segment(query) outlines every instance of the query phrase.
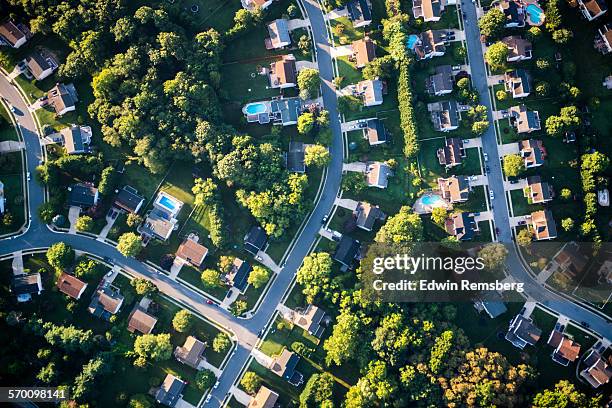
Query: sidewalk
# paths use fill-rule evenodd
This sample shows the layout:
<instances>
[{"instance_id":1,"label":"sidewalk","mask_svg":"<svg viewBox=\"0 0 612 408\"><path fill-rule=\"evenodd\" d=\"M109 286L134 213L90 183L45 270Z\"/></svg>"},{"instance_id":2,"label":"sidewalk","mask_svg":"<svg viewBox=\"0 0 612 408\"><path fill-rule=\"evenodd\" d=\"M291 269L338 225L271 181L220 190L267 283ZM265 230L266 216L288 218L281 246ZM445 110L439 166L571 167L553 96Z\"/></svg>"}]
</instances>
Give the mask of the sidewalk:
<instances>
[{"instance_id":1,"label":"sidewalk","mask_svg":"<svg viewBox=\"0 0 612 408\"><path fill-rule=\"evenodd\" d=\"M23 262L23 256L22 251L19 251L14 253L12 264L13 275L18 275L25 274Z\"/></svg>"}]
</instances>

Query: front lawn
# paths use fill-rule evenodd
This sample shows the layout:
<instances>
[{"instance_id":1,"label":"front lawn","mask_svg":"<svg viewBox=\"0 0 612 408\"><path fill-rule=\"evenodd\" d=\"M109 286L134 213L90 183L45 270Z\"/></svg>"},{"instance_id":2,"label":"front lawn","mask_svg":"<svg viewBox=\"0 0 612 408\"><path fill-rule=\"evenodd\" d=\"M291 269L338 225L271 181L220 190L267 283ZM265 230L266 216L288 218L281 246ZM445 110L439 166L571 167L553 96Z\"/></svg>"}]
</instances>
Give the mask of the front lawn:
<instances>
[{"instance_id":1,"label":"front lawn","mask_svg":"<svg viewBox=\"0 0 612 408\"><path fill-rule=\"evenodd\" d=\"M3 222L0 222L0 235L16 231L25 223L25 209L24 205L25 201L22 169L21 165L22 161L22 156L20 152L5 153L5 156L11 157L8 163L0 167L0 180L4 185L5 212L12 215L13 220L10 226L6 226Z\"/></svg>"}]
</instances>

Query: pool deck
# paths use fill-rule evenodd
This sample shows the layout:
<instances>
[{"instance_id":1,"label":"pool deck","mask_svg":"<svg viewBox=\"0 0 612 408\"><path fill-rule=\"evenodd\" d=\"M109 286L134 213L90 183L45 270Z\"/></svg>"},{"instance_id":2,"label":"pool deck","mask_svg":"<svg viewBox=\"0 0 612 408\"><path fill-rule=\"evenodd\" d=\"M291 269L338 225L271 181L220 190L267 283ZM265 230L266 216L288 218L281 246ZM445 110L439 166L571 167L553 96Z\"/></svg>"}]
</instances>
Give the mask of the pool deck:
<instances>
[{"instance_id":1,"label":"pool deck","mask_svg":"<svg viewBox=\"0 0 612 408\"><path fill-rule=\"evenodd\" d=\"M424 194L418 198L413 206L414 212L421 215L428 214L432 213L433 209L440 207L444 208L448 210L453 209L452 204L448 203L440 194L439 192L429 192ZM423 198L429 197L431 196L437 196L438 200L434 203L430 204L423 203Z\"/></svg>"}]
</instances>

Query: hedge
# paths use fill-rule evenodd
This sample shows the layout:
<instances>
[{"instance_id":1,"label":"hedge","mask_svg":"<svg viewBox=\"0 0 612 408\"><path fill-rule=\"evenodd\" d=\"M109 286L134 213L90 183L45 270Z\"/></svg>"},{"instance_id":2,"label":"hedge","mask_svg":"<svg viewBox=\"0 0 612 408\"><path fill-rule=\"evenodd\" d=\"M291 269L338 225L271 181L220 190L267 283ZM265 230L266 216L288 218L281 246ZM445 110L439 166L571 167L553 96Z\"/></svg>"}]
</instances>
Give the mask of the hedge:
<instances>
[{"instance_id":1,"label":"hedge","mask_svg":"<svg viewBox=\"0 0 612 408\"><path fill-rule=\"evenodd\" d=\"M408 62L403 61L399 63L398 90L398 100L399 106L401 127L404 135L404 153L406 157L410 158L415 156L419 152L419 147L417 137L417 128L413 106L413 100L410 79L410 70Z\"/></svg>"}]
</instances>

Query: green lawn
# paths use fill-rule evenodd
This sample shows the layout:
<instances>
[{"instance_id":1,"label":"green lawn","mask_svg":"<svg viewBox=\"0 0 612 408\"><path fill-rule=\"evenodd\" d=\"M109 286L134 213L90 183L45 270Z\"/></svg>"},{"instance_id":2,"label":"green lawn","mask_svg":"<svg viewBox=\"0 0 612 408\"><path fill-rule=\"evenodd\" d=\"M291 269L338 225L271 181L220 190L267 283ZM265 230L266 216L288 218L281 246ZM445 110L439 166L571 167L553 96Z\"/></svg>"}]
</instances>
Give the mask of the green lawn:
<instances>
[{"instance_id":1,"label":"green lawn","mask_svg":"<svg viewBox=\"0 0 612 408\"><path fill-rule=\"evenodd\" d=\"M5 211L13 216L13 223L9 226L4 225L4 223L0 223L0 235L16 231L25 223L25 210L24 206L25 200L24 194L23 177L21 170L22 157L20 152L6 153L6 156L11 156L10 163L0 168L0 180L4 185Z\"/></svg>"},{"instance_id":2,"label":"green lawn","mask_svg":"<svg viewBox=\"0 0 612 408\"><path fill-rule=\"evenodd\" d=\"M16 130L12 124L8 111L4 107L4 105L0 104L0 142L5 141L18 141L19 139Z\"/></svg>"},{"instance_id":3,"label":"green lawn","mask_svg":"<svg viewBox=\"0 0 612 408\"><path fill-rule=\"evenodd\" d=\"M354 28L351 21L346 17L342 17L332 20L331 19L332 33L335 46L352 44L352 42L364 38L364 32L359 28Z\"/></svg>"},{"instance_id":4,"label":"green lawn","mask_svg":"<svg viewBox=\"0 0 612 408\"><path fill-rule=\"evenodd\" d=\"M270 88L268 75L258 74L262 67L269 67L270 63L278 59L274 56L270 56L259 60L255 62L235 62L224 64L222 71L222 80L223 86L229 100L243 104L253 101L260 100L266 100L282 94L280 88Z\"/></svg>"},{"instance_id":5,"label":"green lawn","mask_svg":"<svg viewBox=\"0 0 612 408\"><path fill-rule=\"evenodd\" d=\"M360 70L356 68L354 64L345 56L337 57L337 61L339 76L343 78L342 85L343 86L350 84L355 84L363 79L362 75Z\"/></svg>"},{"instance_id":6,"label":"green lawn","mask_svg":"<svg viewBox=\"0 0 612 408\"><path fill-rule=\"evenodd\" d=\"M523 190L513 190L509 193L511 194L514 216L528 215L535 211L542 210L544 206L533 204L529 204L526 197L524 197Z\"/></svg>"}]
</instances>

